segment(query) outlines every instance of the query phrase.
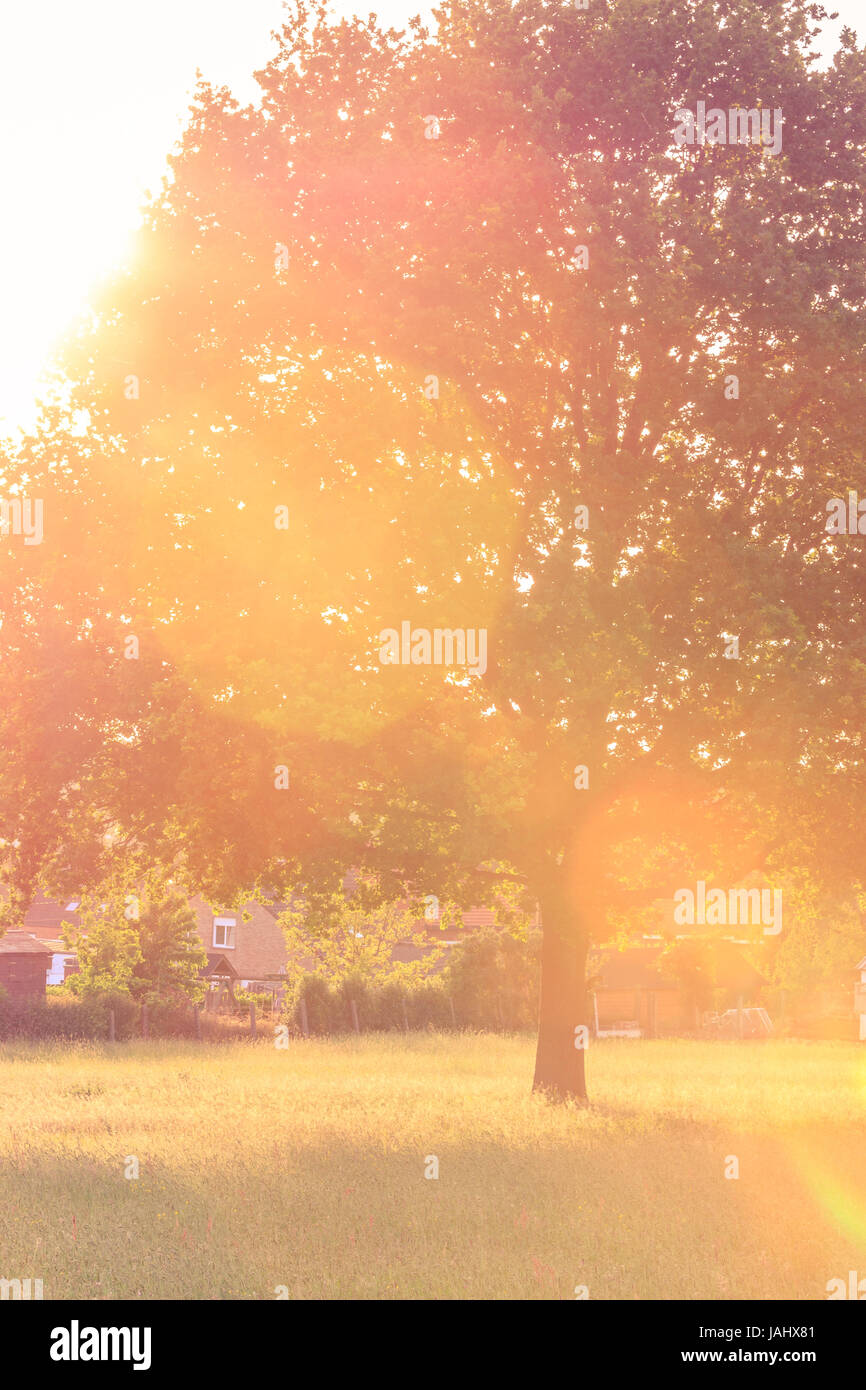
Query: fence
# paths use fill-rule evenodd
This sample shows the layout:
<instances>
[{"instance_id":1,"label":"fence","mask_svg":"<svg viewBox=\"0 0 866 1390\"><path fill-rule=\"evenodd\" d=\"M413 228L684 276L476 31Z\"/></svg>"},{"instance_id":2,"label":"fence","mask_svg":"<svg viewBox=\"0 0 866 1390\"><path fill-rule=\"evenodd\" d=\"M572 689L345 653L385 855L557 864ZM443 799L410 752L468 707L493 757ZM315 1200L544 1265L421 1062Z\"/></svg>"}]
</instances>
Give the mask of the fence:
<instances>
[{"instance_id":1,"label":"fence","mask_svg":"<svg viewBox=\"0 0 866 1390\"><path fill-rule=\"evenodd\" d=\"M378 990L350 990L307 977L281 1008L272 1002L219 1000L208 994L201 1005L148 1004L117 997L112 1003L92 999L54 998L25 1001L0 1000L0 1041L11 1039L99 1040L112 1043L136 1039L184 1038L207 1042L273 1039L276 1026L285 1026L291 1038L359 1034L365 1032L459 1031L467 1029L510 1033L535 1026L535 1014L503 991L486 1000L467 1000L440 987L423 985L412 991L388 985Z\"/></svg>"}]
</instances>

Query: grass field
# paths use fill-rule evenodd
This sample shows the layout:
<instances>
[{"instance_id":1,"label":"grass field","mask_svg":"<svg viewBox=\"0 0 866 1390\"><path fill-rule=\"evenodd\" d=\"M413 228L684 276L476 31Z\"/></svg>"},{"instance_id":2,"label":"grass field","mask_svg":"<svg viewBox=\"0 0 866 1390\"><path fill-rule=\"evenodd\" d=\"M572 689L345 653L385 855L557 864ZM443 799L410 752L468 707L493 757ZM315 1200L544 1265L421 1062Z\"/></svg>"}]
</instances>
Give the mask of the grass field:
<instances>
[{"instance_id":1,"label":"grass field","mask_svg":"<svg viewBox=\"0 0 866 1390\"><path fill-rule=\"evenodd\" d=\"M866 1272L866 1047L837 1043L599 1042L588 1054L593 1105L588 1112L553 1106L529 1095L534 1043L526 1036L394 1035L295 1043L282 1052L266 1042L215 1046L158 1042L66 1048L19 1044L0 1047L0 1277L43 1278L45 1298L270 1299L279 1285L297 1298L573 1299L580 1284L592 1299L825 1298L828 1279ZM124 1177L127 1155L141 1163L138 1180ZM425 1159L439 1158L439 1179L425 1179ZM724 1177L730 1155L739 1161L739 1178Z\"/></svg>"}]
</instances>

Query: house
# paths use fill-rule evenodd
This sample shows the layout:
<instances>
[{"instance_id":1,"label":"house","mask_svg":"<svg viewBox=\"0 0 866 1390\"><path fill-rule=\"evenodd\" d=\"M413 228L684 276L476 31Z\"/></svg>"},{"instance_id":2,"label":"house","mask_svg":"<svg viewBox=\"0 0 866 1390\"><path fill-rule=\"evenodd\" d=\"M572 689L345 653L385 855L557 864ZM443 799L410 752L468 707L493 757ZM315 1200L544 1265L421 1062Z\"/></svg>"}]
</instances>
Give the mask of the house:
<instances>
[{"instance_id":1,"label":"house","mask_svg":"<svg viewBox=\"0 0 866 1390\"><path fill-rule=\"evenodd\" d=\"M189 903L195 914L197 930L207 956L207 964L201 972L213 989L232 994L236 986L274 993L278 990L280 977L285 977L288 956L285 939L277 920L281 906L276 904L270 908L256 902L246 903L242 909L215 909L198 896Z\"/></svg>"},{"instance_id":2,"label":"house","mask_svg":"<svg viewBox=\"0 0 866 1390\"><path fill-rule=\"evenodd\" d=\"M613 947L601 948L589 962L596 1035L648 1036L692 1030L700 1026L700 1008L685 979L675 971L670 958L661 959L666 942L652 937L638 946L622 950ZM725 1008L753 1000L766 981L748 961L735 941L702 939L699 944L703 977Z\"/></svg>"},{"instance_id":3,"label":"house","mask_svg":"<svg viewBox=\"0 0 866 1390\"><path fill-rule=\"evenodd\" d=\"M51 949L29 932L21 931L7 931L0 939L0 985L11 999L22 1000L44 997L46 989L46 977L52 954Z\"/></svg>"},{"instance_id":4,"label":"house","mask_svg":"<svg viewBox=\"0 0 866 1390\"><path fill-rule=\"evenodd\" d=\"M198 894L190 900L197 931L208 960L202 971L212 993L233 995L236 987L279 993L287 974L289 959L285 939L278 919L287 904L248 902L241 908L215 907ZM79 898L56 900L36 897L25 915L24 928L43 943L53 954L48 978L51 984L62 984L77 968L77 955L63 946L63 924L80 927ZM430 949L409 939L396 945L392 953L393 961L407 963L423 960L434 943L452 948L473 931L496 925L498 915L488 908L469 908L461 914L463 924L443 932L437 919L417 919L409 929L416 935L426 935L432 944ZM314 969L312 961L295 960L296 967Z\"/></svg>"},{"instance_id":5,"label":"house","mask_svg":"<svg viewBox=\"0 0 866 1390\"><path fill-rule=\"evenodd\" d=\"M67 948L63 940L64 924L77 928L80 924L78 913L79 902L77 898L54 900L39 894L29 906L23 920L23 930L32 935L49 949L51 956L47 974L47 985L62 985L70 975L78 970L78 960L76 952Z\"/></svg>"},{"instance_id":6,"label":"house","mask_svg":"<svg viewBox=\"0 0 866 1390\"><path fill-rule=\"evenodd\" d=\"M51 962L48 970L47 985L62 985L73 974L78 972L79 968L77 952L73 950L68 950L61 940L43 939L43 943L52 953Z\"/></svg>"},{"instance_id":7,"label":"house","mask_svg":"<svg viewBox=\"0 0 866 1390\"><path fill-rule=\"evenodd\" d=\"M200 896L189 900L196 919L197 932L209 960L202 973L215 986L226 983L243 987L252 986L275 990L274 976L285 975L287 956L284 938L276 920L280 908L275 904L272 910L258 903L247 903L243 909L214 910ZM33 901L24 918L24 928L48 947L53 957L49 972L49 983L60 984L77 969L76 953L65 948L62 939L64 922L75 928L80 926L78 898L54 900L41 896Z\"/></svg>"},{"instance_id":8,"label":"house","mask_svg":"<svg viewBox=\"0 0 866 1390\"><path fill-rule=\"evenodd\" d=\"M79 902L77 898L54 900L40 895L33 900L24 917L23 928L41 940L62 941L64 922L76 928L81 924L78 914Z\"/></svg>"}]
</instances>

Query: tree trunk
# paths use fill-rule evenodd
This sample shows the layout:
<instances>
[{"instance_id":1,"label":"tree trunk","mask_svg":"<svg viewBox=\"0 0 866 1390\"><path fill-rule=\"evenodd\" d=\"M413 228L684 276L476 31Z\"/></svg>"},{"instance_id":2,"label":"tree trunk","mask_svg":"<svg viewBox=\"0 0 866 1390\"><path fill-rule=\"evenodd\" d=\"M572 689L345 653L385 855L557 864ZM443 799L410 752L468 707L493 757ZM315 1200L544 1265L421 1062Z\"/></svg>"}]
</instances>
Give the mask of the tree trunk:
<instances>
[{"instance_id":1,"label":"tree trunk","mask_svg":"<svg viewBox=\"0 0 866 1390\"><path fill-rule=\"evenodd\" d=\"M577 921L568 922L563 909L542 903L543 926L538 1040L533 1088L556 1100L575 1100L583 1104L587 1103L585 1076L586 1042L590 1034L589 1000L586 987L587 936L582 930L576 930ZM575 1030L583 1026L587 1031L578 1037Z\"/></svg>"}]
</instances>

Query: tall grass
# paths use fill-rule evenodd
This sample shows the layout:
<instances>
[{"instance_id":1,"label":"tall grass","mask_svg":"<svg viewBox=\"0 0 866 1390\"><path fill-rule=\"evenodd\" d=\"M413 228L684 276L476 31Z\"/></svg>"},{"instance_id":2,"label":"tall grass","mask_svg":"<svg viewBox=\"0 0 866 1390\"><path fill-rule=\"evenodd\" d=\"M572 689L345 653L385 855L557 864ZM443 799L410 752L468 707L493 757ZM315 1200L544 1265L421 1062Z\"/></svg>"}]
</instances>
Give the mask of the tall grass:
<instances>
[{"instance_id":1,"label":"tall grass","mask_svg":"<svg viewBox=\"0 0 866 1390\"><path fill-rule=\"evenodd\" d=\"M282 1285L291 1298L572 1298L583 1284L592 1298L825 1298L827 1281L854 1268L866 1276L866 1048L840 1043L598 1042L590 1049L591 1110L556 1107L529 1094L533 1041L525 1036L370 1034L336 1040L242 1043L6 1044L0 1048L0 1277L43 1278L46 1298L271 1299ZM138 1180L123 1176L130 1156L141 1164ZM424 1178L431 1156L438 1158L439 1179Z\"/></svg>"}]
</instances>

